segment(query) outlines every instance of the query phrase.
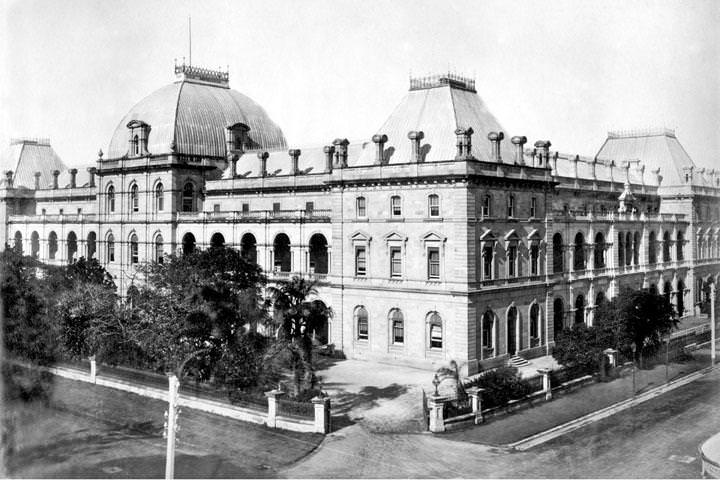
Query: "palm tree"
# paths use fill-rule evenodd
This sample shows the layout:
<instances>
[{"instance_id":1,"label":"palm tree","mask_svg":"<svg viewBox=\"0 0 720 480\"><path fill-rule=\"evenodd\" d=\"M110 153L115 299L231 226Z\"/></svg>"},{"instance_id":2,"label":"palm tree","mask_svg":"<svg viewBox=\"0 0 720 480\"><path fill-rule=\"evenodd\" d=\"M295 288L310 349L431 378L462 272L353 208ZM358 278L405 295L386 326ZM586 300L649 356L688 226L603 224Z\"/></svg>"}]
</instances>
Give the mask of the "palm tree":
<instances>
[{"instance_id":1,"label":"palm tree","mask_svg":"<svg viewBox=\"0 0 720 480\"><path fill-rule=\"evenodd\" d=\"M312 344L311 333L321 328L332 315L332 310L320 301L309 301L308 298L317 295L316 282L312 280L307 280L297 276L288 281L279 281L277 287L269 287L268 292L273 303L275 313L274 317L278 332L278 344L268 352L271 357L281 360L292 369L294 382L298 393L304 388L314 388L314 377L312 359Z\"/></svg>"}]
</instances>

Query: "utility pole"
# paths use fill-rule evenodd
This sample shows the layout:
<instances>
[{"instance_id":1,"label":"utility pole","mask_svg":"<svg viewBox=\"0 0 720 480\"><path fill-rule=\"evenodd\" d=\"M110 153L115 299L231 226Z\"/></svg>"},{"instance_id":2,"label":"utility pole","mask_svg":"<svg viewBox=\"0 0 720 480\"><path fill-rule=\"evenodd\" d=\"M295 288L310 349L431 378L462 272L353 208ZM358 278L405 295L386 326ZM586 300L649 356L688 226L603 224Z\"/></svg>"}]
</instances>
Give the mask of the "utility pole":
<instances>
[{"instance_id":1,"label":"utility pole","mask_svg":"<svg viewBox=\"0 0 720 480\"><path fill-rule=\"evenodd\" d=\"M165 425L165 437L167 438L166 461L166 467L165 480L171 480L174 478L174 466L175 444L177 425L177 416L179 412L177 401L178 397L179 381L177 377L174 373L168 373L169 382L168 401L168 409L165 413L166 420Z\"/></svg>"}]
</instances>

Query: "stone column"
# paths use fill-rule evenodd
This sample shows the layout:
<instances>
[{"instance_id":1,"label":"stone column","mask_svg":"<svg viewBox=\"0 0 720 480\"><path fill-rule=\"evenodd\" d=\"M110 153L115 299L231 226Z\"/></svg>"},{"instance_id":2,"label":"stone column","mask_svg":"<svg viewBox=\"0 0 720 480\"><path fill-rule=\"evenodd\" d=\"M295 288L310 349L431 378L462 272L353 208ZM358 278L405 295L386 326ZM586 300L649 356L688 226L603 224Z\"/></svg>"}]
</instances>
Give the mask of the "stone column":
<instances>
[{"instance_id":1,"label":"stone column","mask_svg":"<svg viewBox=\"0 0 720 480\"><path fill-rule=\"evenodd\" d=\"M543 376L543 391L545 394L545 400L552 400L552 392L550 376L550 370L546 368L542 368L537 370L539 374Z\"/></svg>"},{"instance_id":2,"label":"stone column","mask_svg":"<svg viewBox=\"0 0 720 480\"><path fill-rule=\"evenodd\" d=\"M268 410L267 414L266 425L271 428L276 428L277 406L277 398L283 395L284 393L281 389L276 389L264 393L268 400Z\"/></svg>"},{"instance_id":3,"label":"stone column","mask_svg":"<svg viewBox=\"0 0 720 480\"><path fill-rule=\"evenodd\" d=\"M443 410L444 404L448 398L437 395L432 395L428 397L429 417L429 429L432 433L436 433L445 431L444 423Z\"/></svg>"},{"instance_id":4,"label":"stone column","mask_svg":"<svg viewBox=\"0 0 720 480\"><path fill-rule=\"evenodd\" d=\"M474 423L479 424L484 422L484 418L482 412L482 393L484 389L477 387L471 387L466 390L471 400L472 410L475 415L475 419Z\"/></svg>"},{"instance_id":5,"label":"stone column","mask_svg":"<svg viewBox=\"0 0 720 480\"><path fill-rule=\"evenodd\" d=\"M320 433L324 434L331 433L330 398L326 397L316 397L311 400L314 406L315 420L315 433Z\"/></svg>"}]
</instances>

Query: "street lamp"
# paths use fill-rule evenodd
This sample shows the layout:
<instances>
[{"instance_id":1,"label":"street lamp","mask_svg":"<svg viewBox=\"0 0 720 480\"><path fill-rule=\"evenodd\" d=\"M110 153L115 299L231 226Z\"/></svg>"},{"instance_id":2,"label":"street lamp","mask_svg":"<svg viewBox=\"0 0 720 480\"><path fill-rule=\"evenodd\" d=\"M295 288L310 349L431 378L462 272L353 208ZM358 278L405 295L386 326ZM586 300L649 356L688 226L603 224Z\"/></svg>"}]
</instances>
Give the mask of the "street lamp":
<instances>
[{"instance_id":1,"label":"street lamp","mask_svg":"<svg viewBox=\"0 0 720 480\"><path fill-rule=\"evenodd\" d=\"M635 355L637 348L636 342L632 342L631 346L632 354L632 360L633 366L632 370L633 376L633 396L635 396L636 390L636 386L635 365Z\"/></svg>"}]
</instances>

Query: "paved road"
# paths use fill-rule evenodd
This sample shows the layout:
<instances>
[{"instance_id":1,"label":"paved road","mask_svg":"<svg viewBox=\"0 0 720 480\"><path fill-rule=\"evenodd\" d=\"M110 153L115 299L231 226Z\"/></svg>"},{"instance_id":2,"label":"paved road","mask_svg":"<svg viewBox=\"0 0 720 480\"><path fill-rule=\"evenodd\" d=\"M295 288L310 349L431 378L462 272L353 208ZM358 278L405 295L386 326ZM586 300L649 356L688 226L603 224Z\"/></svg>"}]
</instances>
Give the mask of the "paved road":
<instances>
[{"instance_id":1,"label":"paved road","mask_svg":"<svg viewBox=\"0 0 720 480\"><path fill-rule=\"evenodd\" d=\"M701 472L696 449L703 440L720 431L720 368L702 379L636 407L525 452L518 452L450 439L444 435L418 434L373 434L360 422L328 436L318 450L281 474L288 477L391 477L423 477L566 478L570 477L631 478L697 478Z\"/></svg>"}]
</instances>

